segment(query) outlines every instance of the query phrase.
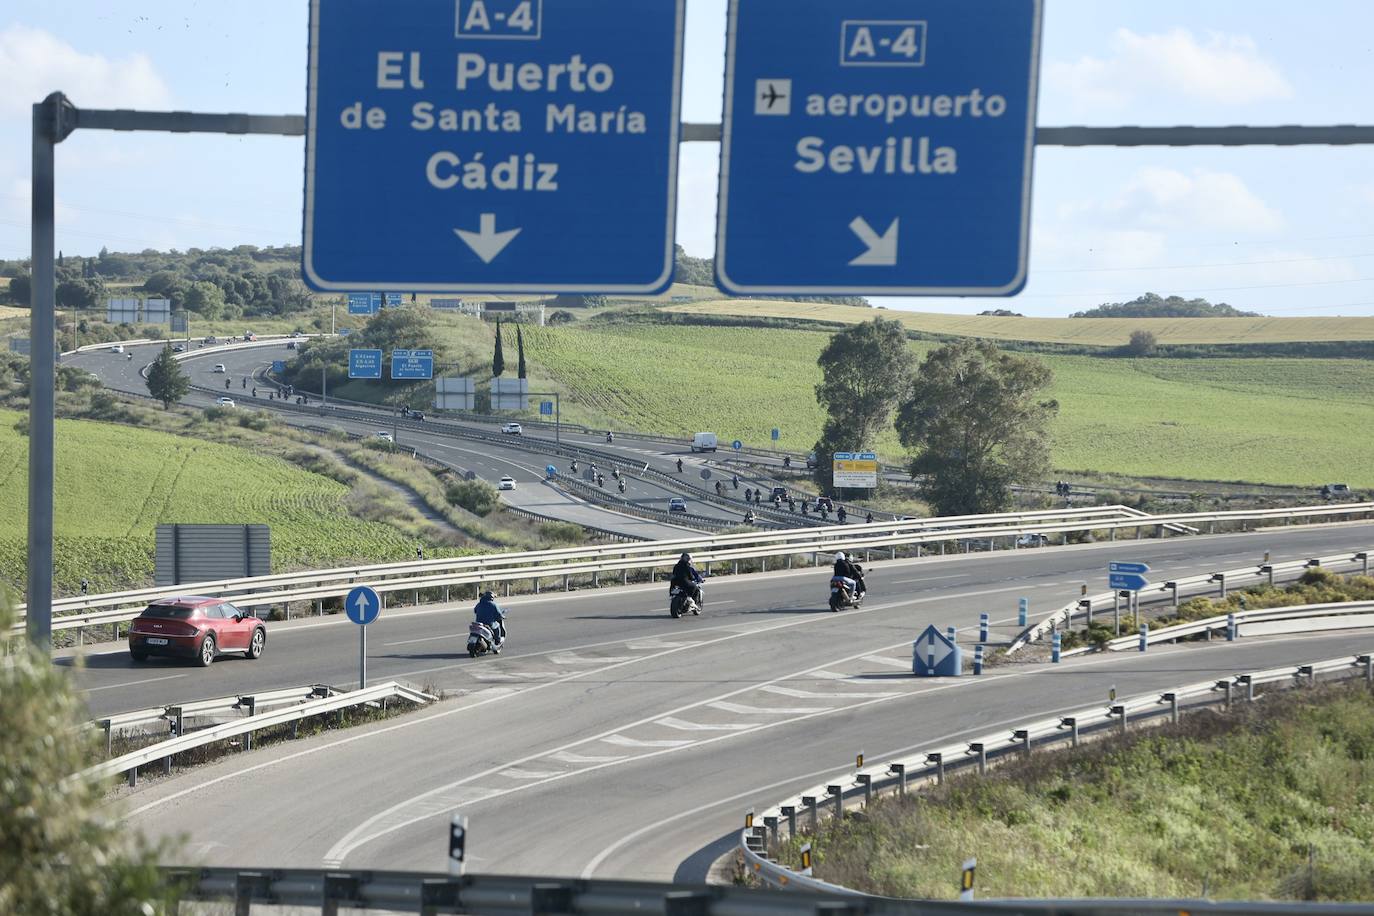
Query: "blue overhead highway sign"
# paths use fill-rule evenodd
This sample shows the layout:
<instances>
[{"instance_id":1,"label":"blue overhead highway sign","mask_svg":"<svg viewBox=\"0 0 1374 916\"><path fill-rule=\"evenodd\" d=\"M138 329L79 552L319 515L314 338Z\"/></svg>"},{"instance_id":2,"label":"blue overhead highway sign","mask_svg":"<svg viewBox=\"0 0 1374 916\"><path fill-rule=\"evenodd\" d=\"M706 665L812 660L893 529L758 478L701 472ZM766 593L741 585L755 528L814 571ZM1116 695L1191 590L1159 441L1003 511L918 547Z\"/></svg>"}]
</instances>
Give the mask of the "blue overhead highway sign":
<instances>
[{"instance_id":1,"label":"blue overhead highway sign","mask_svg":"<svg viewBox=\"0 0 1374 916\"><path fill-rule=\"evenodd\" d=\"M394 349L391 354L391 380L406 380L429 379L433 378L433 350L412 350Z\"/></svg>"},{"instance_id":2,"label":"blue overhead highway sign","mask_svg":"<svg viewBox=\"0 0 1374 916\"><path fill-rule=\"evenodd\" d=\"M1110 573L1109 578L1109 587L1114 590L1138 591L1149 585L1149 581L1139 574L1127 573Z\"/></svg>"},{"instance_id":3,"label":"blue overhead highway sign","mask_svg":"<svg viewBox=\"0 0 1374 916\"><path fill-rule=\"evenodd\" d=\"M1026 280L1042 0L844 0L730 0L716 258L717 285L735 294L1012 295Z\"/></svg>"},{"instance_id":4,"label":"blue overhead highway sign","mask_svg":"<svg viewBox=\"0 0 1374 916\"><path fill-rule=\"evenodd\" d=\"M554 403L551 401L541 401L540 406L540 414L543 415L550 416L554 415Z\"/></svg>"},{"instance_id":5,"label":"blue overhead highway sign","mask_svg":"<svg viewBox=\"0 0 1374 916\"><path fill-rule=\"evenodd\" d=\"M353 622L360 625L365 625L376 620L380 613L381 603L378 593L372 588L367 586L358 586L349 591L345 601L345 608L348 618Z\"/></svg>"},{"instance_id":6,"label":"blue overhead highway sign","mask_svg":"<svg viewBox=\"0 0 1374 916\"><path fill-rule=\"evenodd\" d=\"M673 266L685 0L410 0L404 3L311 0L302 275L315 289L402 288L409 290L471 292L659 293L671 284Z\"/></svg>"},{"instance_id":7,"label":"blue overhead highway sign","mask_svg":"<svg viewBox=\"0 0 1374 916\"><path fill-rule=\"evenodd\" d=\"M349 378L366 379L380 379L382 375L382 349L350 349L349 354Z\"/></svg>"},{"instance_id":8,"label":"blue overhead highway sign","mask_svg":"<svg viewBox=\"0 0 1374 916\"><path fill-rule=\"evenodd\" d=\"M384 293L385 298L384 307L391 308L400 307L403 303L403 294L399 293Z\"/></svg>"},{"instance_id":9,"label":"blue overhead highway sign","mask_svg":"<svg viewBox=\"0 0 1374 916\"><path fill-rule=\"evenodd\" d=\"M1120 573L1143 574L1150 571L1148 564L1135 562L1109 562L1109 573Z\"/></svg>"}]
</instances>

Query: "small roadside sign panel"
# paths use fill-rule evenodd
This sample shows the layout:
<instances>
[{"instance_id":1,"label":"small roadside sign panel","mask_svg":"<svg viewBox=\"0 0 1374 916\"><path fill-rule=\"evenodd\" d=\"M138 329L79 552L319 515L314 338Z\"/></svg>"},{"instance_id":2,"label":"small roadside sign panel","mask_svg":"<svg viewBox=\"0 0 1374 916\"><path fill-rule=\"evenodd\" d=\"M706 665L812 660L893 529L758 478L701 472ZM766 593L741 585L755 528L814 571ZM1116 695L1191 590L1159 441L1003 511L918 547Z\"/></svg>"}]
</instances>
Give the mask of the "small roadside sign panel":
<instances>
[{"instance_id":1,"label":"small roadside sign panel","mask_svg":"<svg viewBox=\"0 0 1374 916\"><path fill-rule=\"evenodd\" d=\"M364 379L380 379L382 375L382 349L350 349L349 354L349 378Z\"/></svg>"},{"instance_id":2,"label":"small roadside sign panel","mask_svg":"<svg viewBox=\"0 0 1374 916\"><path fill-rule=\"evenodd\" d=\"M722 137L716 260L717 286L732 294L906 295L1013 295L1024 286L1028 268L1029 221L1041 24L1040 0L733 0L728 13L725 107Z\"/></svg>"},{"instance_id":3,"label":"small roadside sign panel","mask_svg":"<svg viewBox=\"0 0 1374 916\"><path fill-rule=\"evenodd\" d=\"M302 276L317 290L401 288L421 292L656 294L670 287L673 270L685 0L407 0L403 3L311 0L310 13Z\"/></svg>"},{"instance_id":4,"label":"small roadside sign panel","mask_svg":"<svg viewBox=\"0 0 1374 916\"><path fill-rule=\"evenodd\" d=\"M1148 564L1137 562L1109 562L1109 573L1145 574L1151 570Z\"/></svg>"},{"instance_id":5,"label":"small roadside sign panel","mask_svg":"<svg viewBox=\"0 0 1374 916\"><path fill-rule=\"evenodd\" d=\"M1109 578L1109 588L1114 590L1131 591L1138 591L1148 586L1149 582L1146 578L1138 574L1130 573L1110 573Z\"/></svg>"}]
</instances>

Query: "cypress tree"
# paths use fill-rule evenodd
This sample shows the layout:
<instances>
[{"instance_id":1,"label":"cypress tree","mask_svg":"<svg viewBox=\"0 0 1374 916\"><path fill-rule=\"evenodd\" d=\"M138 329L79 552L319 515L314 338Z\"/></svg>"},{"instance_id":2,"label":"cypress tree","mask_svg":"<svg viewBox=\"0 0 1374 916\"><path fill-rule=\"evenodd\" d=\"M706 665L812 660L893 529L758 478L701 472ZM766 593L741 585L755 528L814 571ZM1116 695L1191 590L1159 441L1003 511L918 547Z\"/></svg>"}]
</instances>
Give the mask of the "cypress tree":
<instances>
[{"instance_id":1,"label":"cypress tree","mask_svg":"<svg viewBox=\"0 0 1374 916\"><path fill-rule=\"evenodd\" d=\"M523 343L522 328L517 324L518 367L518 379L527 379L527 368Z\"/></svg>"},{"instance_id":2,"label":"cypress tree","mask_svg":"<svg viewBox=\"0 0 1374 916\"><path fill-rule=\"evenodd\" d=\"M493 377L499 377L503 374L505 367L500 320L498 319L496 326L496 336L492 368L492 373Z\"/></svg>"}]
</instances>

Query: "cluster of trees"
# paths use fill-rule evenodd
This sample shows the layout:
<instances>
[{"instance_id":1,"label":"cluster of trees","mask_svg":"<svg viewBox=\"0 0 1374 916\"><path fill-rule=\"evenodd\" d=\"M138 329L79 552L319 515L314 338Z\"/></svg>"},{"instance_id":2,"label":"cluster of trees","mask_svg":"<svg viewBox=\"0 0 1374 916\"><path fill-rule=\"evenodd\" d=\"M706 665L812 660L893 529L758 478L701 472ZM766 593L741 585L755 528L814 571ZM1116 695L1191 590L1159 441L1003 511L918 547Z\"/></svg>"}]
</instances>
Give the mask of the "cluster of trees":
<instances>
[{"instance_id":1,"label":"cluster of trees","mask_svg":"<svg viewBox=\"0 0 1374 916\"><path fill-rule=\"evenodd\" d=\"M1147 293L1129 302L1104 304L1092 309L1071 314L1070 318L1215 317L1264 317L1258 313L1239 310L1225 303L1212 304L1204 299L1185 299L1178 296L1162 297L1154 293Z\"/></svg>"},{"instance_id":2,"label":"cluster of trees","mask_svg":"<svg viewBox=\"0 0 1374 916\"><path fill-rule=\"evenodd\" d=\"M1004 353L988 342L964 339L933 350L918 366L901 323L880 318L836 332L818 360L824 378L815 391L828 416L817 444L817 483L826 490L833 488L830 457L836 451L873 450L879 434L893 421L902 445L910 451L910 472L918 480L924 500L940 515L992 513L1009 505L1012 485L1042 479L1049 472L1049 422L1058 412L1058 402L1042 397L1053 376L1039 359Z\"/></svg>"},{"instance_id":3,"label":"cluster of trees","mask_svg":"<svg viewBox=\"0 0 1374 916\"><path fill-rule=\"evenodd\" d=\"M506 367L504 355L502 329L499 319L496 324L496 330L492 366L492 378L503 376ZM516 328L518 355L517 379L527 379L527 366L523 341L523 332L518 322Z\"/></svg>"},{"instance_id":4,"label":"cluster of trees","mask_svg":"<svg viewBox=\"0 0 1374 916\"><path fill-rule=\"evenodd\" d=\"M347 382L348 349L381 349L386 355L395 349L433 349L436 369L453 361L452 354L441 338L437 341L429 322L430 309L418 306L412 307L384 309L372 316L362 328L345 337L316 339L302 343L299 358L287 362L286 381L305 391L316 391L323 370L327 373L329 388ZM416 383L395 382L408 388Z\"/></svg>"}]
</instances>

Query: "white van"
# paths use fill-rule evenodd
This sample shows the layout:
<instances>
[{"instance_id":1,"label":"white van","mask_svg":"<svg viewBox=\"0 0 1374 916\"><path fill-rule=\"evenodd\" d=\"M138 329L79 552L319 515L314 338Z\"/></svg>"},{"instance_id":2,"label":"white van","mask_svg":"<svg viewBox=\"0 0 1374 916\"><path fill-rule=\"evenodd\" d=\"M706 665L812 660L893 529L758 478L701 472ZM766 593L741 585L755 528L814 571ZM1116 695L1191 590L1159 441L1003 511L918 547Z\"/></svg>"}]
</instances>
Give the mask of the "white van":
<instances>
[{"instance_id":1,"label":"white van","mask_svg":"<svg viewBox=\"0 0 1374 916\"><path fill-rule=\"evenodd\" d=\"M711 432L698 432L694 436L690 449L694 452L716 451L718 442L716 433Z\"/></svg>"}]
</instances>

